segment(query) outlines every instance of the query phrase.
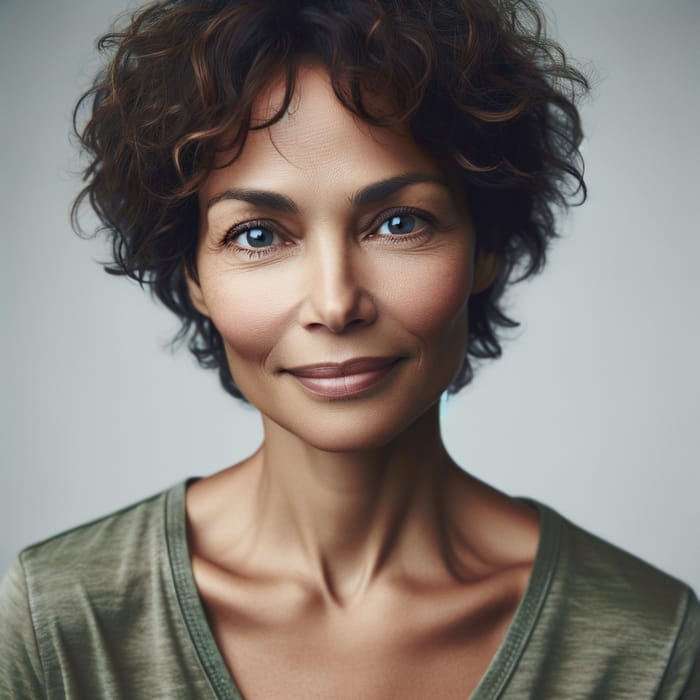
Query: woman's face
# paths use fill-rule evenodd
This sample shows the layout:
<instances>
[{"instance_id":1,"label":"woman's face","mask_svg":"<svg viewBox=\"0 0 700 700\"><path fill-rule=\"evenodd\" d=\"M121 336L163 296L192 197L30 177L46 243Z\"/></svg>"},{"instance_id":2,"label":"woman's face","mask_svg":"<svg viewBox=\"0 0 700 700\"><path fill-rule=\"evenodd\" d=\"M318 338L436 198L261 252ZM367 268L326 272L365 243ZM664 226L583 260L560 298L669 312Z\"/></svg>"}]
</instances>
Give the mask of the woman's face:
<instances>
[{"instance_id":1,"label":"woman's face","mask_svg":"<svg viewBox=\"0 0 700 700\"><path fill-rule=\"evenodd\" d=\"M474 231L468 214L434 161L415 144L406 129L378 129L361 122L340 106L321 67L302 68L291 108L282 120L268 129L250 132L239 158L231 165L213 171L199 193L201 213L197 264L199 283L190 282L190 291L197 308L210 318L222 336L233 378L247 399L270 420L318 448L335 451L370 448L388 443L436 404L462 362L467 336L467 300L472 290ZM257 102L254 118L263 119L281 102L283 88L276 83Z\"/></svg>"}]
</instances>

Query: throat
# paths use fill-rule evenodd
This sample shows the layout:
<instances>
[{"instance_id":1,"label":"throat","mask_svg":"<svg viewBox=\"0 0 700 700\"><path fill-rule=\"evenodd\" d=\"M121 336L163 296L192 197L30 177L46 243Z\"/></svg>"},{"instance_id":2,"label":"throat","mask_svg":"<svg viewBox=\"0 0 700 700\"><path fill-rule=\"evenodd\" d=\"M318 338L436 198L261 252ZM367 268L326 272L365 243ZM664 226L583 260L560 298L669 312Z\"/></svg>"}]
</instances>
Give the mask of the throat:
<instances>
[{"instance_id":1,"label":"throat","mask_svg":"<svg viewBox=\"0 0 700 700\"><path fill-rule=\"evenodd\" d=\"M380 579L408 566L414 561L435 559L440 550L437 540L444 477L450 461L441 444L431 445L430 454L421 454L419 449L403 450L395 445L372 453L319 453L295 441L267 440L262 452L256 501L258 505L257 529L266 539L271 537L283 548L288 559L296 558L295 570L303 572L316 585L329 605L342 608L353 605Z\"/></svg>"},{"instance_id":2,"label":"throat","mask_svg":"<svg viewBox=\"0 0 700 700\"><path fill-rule=\"evenodd\" d=\"M340 567L335 568L328 561L322 561L321 564L323 580L322 593L328 604L340 610L346 610L363 597L362 593L366 591L372 578L372 567L370 563L366 564L364 568L359 570L352 568L346 572Z\"/></svg>"}]
</instances>

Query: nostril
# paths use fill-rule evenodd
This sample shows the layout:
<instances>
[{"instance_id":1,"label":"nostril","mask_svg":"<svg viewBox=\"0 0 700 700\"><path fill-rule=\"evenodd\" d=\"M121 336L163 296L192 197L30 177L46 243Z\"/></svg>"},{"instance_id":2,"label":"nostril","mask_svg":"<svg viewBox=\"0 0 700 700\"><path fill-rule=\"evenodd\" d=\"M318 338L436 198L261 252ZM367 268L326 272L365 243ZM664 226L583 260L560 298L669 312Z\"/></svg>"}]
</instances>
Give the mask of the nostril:
<instances>
[{"instance_id":1,"label":"nostril","mask_svg":"<svg viewBox=\"0 0 700 700\"><path fill-rule=\"evenodd\" d=\"M353 328L367 326L370 321L365 318L354 318L347 324L347 328Z\"/></svg>"},{"instance_id":2,"label":"nostril","mask_svg":"<svg viewBox=\"0 0 700 700\"><path fill-rule=\"evenodd\" d=\"M322 265L320 261L313 270L314 274L309 276L309 285L307 295L300 307L299 322L308 329L317 329L322 327L333 333L341 333L357 329L372 322L376 316L375 304L372 296L357 277L352 273L356 272L347 257L334 260L334 264Z\"/></svg>"},{"instance_id":3,"label":"nostril","mask_svg":"<svg viewBox=\"0 0 700 700\"><path fill-rule=\"evenodd\" d=\"M345 333L351 331L364 327L373 322L374 314L366 316L358 316L350 319L342 318L327 318L320 320L311 321L304 324L308 330L319 330L324 329L335 334Z\"/></svg>"}]
</instances>

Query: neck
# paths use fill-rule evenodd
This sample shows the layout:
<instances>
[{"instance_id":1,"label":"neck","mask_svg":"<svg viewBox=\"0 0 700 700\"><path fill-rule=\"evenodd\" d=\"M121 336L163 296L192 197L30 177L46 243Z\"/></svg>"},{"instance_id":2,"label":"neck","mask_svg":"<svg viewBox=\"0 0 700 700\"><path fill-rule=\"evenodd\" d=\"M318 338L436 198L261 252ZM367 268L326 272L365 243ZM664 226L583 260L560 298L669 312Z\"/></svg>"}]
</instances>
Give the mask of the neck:
<instances>
[{"instance_id":1,"label":"neck","mask_svg":"<svg viewBox=\"0 0 700 700\"><path fill-rule=\"evenodd\" d=\"M259 544L275 542L290 565L313 578L327 597L340 606L359 597L389 571L425 566L427 554L433 552L446 499L445 476L452 464L440 439L437 405L387 446L359 452L331 452L317 449L265 418L265 443L257 458L255 498Z\"/></svg>"}]
</instances>

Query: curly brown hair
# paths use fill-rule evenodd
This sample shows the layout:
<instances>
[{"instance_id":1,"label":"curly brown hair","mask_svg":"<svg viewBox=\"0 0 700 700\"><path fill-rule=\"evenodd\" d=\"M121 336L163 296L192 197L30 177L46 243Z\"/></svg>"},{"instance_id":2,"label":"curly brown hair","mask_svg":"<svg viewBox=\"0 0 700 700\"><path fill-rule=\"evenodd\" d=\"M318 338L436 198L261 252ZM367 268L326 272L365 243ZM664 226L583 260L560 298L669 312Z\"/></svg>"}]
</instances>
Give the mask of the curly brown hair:
<instances>
[{"instance_id":1,"label":"curly brown hair","mask_svg":"<svg viewBox=\"0 0 700 700\"><path fill-rule=\"evenodd\" d=\"M385 126L408 122L416 142L456 173L477 232L477 249L498 256L502 264L492 285L469 299L469 344L461 368L448 390L455 393L473 378L472 358L496 358L502 353L498 330L519 325L501 308L506 287L542 269L548 245L555 236L555 210L582 202L586 196L581 155L582 130L576 101L589 87L584 75L568 63L561 48L546 37L542 12L533 0L167 0L147 5L132 16L127 27L103 36L97 46L111 58L75 108L74 127L90 160L83 174L87 183L72 206L73 225L79 232L78 209L87 198L111 239L113 258L104 268L150 286L153 292L183 323L175 340L185 340L201 365L218 369L224 389L242 399L227 366L222 338L212 322L194 308L187 291L186 274L197 280L196 253L198 218L197 191L212 169L217 153L230 149L239 152L249 130L265 128L282 117L291 100L301 59L312 55L326 66L336 96L346 108L370 124ZM251 125L252 104L272 78L285 75L287 95L278 111L264 124ZM386 94L392 111L374 112L367 94ZM84 128L78 128L82 106L92 108Z\"/></svg>"}]
</instances>

